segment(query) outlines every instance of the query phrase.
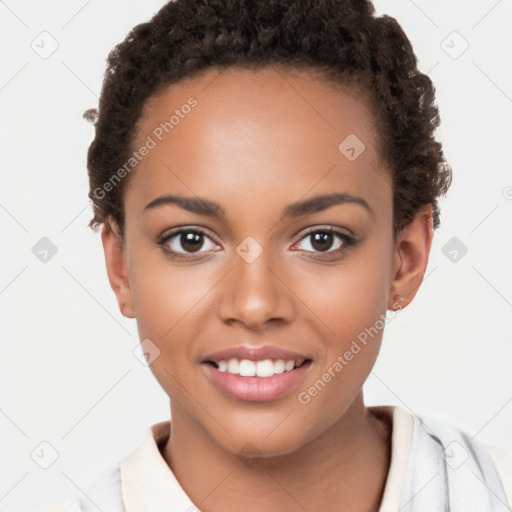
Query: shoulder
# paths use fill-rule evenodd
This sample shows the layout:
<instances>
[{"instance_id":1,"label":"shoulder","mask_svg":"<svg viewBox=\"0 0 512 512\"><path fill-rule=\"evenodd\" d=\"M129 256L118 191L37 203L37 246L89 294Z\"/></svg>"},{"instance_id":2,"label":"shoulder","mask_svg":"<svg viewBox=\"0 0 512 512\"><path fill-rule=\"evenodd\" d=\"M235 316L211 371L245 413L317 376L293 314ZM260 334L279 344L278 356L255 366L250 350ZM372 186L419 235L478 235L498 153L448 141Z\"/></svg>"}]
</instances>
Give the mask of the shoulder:
<instances>
[{"instance_id":1,"label":"shoulder","mask_svg":"<svg viewBox=\"0 0 512 512\"><path fill-rule=\"evenodd\" d=\"M155 424L145 429L142 442L115 466L110 466L103 470L93 483L84 489L82 496L71 499L63 503L56 504L36 512L95 512L99 510L107 512L126 512L123 500L123 483L126 479L126 474L122 472L122 468L128 468L128 487L132 484L130 476L134 471L143 479L149 478L144 469L159 463L165 464L160 454L158 444L166 440L170 433L170 421L166 420ZM136 479L134 486L138 486L141 479ZM169 471L166 465L165 469Z\"/></svg>"},{"instance_id":2,"label":"shoulder","mask_svg":"<svg viewBox=\"0 0 512 512\"><path fill-rule=\"evenodd\" d=\"M504 450L489 444L483 444L484 448L486 449L494 463L503 484L509 503L512 504L512 451Z\"/></svg>"},{"instance_id":3,"label":"shoulder","mask_svg":"<svg viewBox=\"0 0 512 512\"><path fill-rule=\"evenodd\" d=\"M97 480L85 490L83 497L71 499L63 503L58 503L37 512L90 512L100 510L111 512L125 512L122 500L121 477L120 466L116 465L115 467L111 467L104 471Z\"/></svg>"},{"instance_id":4,"label":"shoulder","mask_svg":"<svg viewBox=\"0 0 512 512\"><path fill-rule=\"evenodd\" d=\"M491 504L495 507L505 504L512 505L512 452L484 443L470 436L464 431L449 423L426 416L414 417L414 433L411 451L413 455L411 462L415 467L418 463L425 464L433 455L436 462L431 463L432 475L437 474L444 483L443 487L448 490L453 499L462 494L474 503Z\"/></svg>"}]
</instances>

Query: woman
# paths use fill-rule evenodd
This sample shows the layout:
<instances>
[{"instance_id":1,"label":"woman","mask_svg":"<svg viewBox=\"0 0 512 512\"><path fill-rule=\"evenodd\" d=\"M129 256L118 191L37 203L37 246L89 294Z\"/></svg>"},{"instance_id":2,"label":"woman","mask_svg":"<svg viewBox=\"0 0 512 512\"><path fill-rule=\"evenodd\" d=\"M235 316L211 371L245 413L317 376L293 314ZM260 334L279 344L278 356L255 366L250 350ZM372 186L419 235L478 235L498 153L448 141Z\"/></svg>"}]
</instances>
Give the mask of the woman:
<instances>
[{"instance_id":1,"label":"woman","mask_svg":"<svg viewBox=\"0 0 512 512\"><path fill-rule=\"evenodd\" d=\"M448 191L452 173L433 134L440 120L430 79L418 71L412 46L394 18L376 17L370 1L313 0L176 0L165 5L150 21L137 26L110 54L98 110L85 113L95 124L97 134L87 154L94 227L101 227L108 277L123 315L136 319L142 347L152 372L170 399L171 420L150 426L141 445L131 453L85 497L50 510L175 511L367 511L506 510L512 503L510 469L512 454L479 443L453 427L412 415L400 407L364 405L362 387L377 358L385 325L414 299L424 276L435 228L441 223L438 199Z\"/></svg>"}]
</instances>

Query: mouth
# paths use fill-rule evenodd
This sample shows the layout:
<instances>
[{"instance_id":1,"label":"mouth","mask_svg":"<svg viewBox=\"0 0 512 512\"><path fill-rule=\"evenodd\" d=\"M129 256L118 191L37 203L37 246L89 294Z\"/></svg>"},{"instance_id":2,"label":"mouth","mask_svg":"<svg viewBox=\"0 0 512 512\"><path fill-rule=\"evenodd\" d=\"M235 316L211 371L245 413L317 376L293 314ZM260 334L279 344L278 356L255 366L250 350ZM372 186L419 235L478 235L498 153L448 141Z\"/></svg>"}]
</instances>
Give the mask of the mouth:
<instances>
[{"instance_id":1,"label":"mouth","mask_svg":"<svg viewBox=\"0 0 512 512\"><path fill-rule=\"evenodd\" d=\"M214 385L225 395L236 400L260 402L274 400L289 395L305 377L313 362L312 358L299 354L271 347L261 347L257 349L246 347L240 347L218 352L207 357L202 363L207 375Z\"/></svg>"},{"instance_id":2,"label":"mouth","mask_svg":"<svg viewBox=\"0 0 512 512\"><path fill-rule=\"evenodd\" d=\"M250 377L269 378L287 372L294 370L301 367L312 360L308 358L301 357L294 359L266 359L258 360L231 358L232 359L223 359L216 361L210 360L204 361L221 372L226 372L230 374L237 375L244 377Z\"/></svg>"}]
</instances>

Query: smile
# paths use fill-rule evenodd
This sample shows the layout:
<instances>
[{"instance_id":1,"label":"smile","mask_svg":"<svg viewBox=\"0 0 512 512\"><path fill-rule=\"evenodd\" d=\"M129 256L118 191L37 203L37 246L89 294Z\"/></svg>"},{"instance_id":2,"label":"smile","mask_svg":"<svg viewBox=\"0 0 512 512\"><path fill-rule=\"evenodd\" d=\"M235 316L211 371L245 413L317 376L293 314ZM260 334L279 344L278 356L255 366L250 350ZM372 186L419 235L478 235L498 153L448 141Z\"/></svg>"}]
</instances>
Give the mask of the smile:
<instances>
[{"instance_id":1,"label":"smile","mask_svg":"<svg viewBox=\"0 0 512 512\"><path fill-rule=\"evenodd\" d=\"M202 364L207 376L220 391L232 399L257 402L275 400L291 393L305 377L312 363L312 359L303 354L299 354L274 347L255 347L239 346L214 353L203 359Z\"/></svg>"},{"instance_id":2,"label":"smile","mask_svg":"<svg viewBox=\"0 0 512 512\"><path fill-rule=\"evenodd\" d=\"M209 362L216 367L221 372L226 372L235 375L239 375L245 377L254 377L267 378L290 371L301 366L307 360L304 358L292 359L288 360L280 359L275 360L267 359L255 361L248 359L239 360L235 358L227 360L213 361Z\"/></svg>"}]
</instances>

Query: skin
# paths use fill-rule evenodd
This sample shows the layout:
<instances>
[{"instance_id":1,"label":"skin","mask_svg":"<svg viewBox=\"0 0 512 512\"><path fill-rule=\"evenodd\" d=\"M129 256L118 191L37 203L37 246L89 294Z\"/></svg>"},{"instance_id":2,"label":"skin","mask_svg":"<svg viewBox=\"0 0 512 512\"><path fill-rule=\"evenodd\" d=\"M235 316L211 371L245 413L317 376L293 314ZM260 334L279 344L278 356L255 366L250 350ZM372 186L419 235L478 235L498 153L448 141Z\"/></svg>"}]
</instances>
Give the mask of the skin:
<instances>
[{"instance_id":1,"label":"skin","mask_svg":"<svg viewBox=\"0 0 512 512\"><path fill-rule=\"evenodd\" d=\"M372 327L386 310L406 307L416 294L426 270L433 235L431 207L425 207L394 240L392 229L392 191L389 171L377 152L375 120L361 95L349 87L334 87L304 71L293 73L275 67L254 71L238 68L216 70L169 86L148 100L138 125L136 147L192 95L199 103L142 161L130 177L125 194L125 245L115 236L116 224L105 225L102 234L108 276L123 315L136 319L141 340L149 338L161 352L149 367L170 398L172 429L162 455L191 499L201 511L377 511L380 504L390 462L390 426L364 405L362 387L374 364L380 348L383 329L307 404L300 403L297 396L319 379L365 328ZM268 344L309 355L313 361L305 377L292 392L277 400L251 403L227 397L210 381L201 362L210 352L241 344L256 346ZM322 193L345 192L366 199L374 215L355 203L340 204L290 220L281 214L287 205ZM203 197L219 203L227 211L224 220L189 212L170 203L144 212L145 205L163 194ZM203 227L208 235L198 252L187 251L176 237L166 245L190 258L184 261L170 259L157 241L177 226ZM309 227L325 228L330 226L354 235L357 244L349 246L335 235L328 252L322 252L304 232ZM337 148L349 134L355 134L366 146L362 154L351 162ZM250 235L261 245L262 253L250 264L237 254L236 248ZM251 460L239 455L251 451Z\"/></svg>"}]
</instances>

